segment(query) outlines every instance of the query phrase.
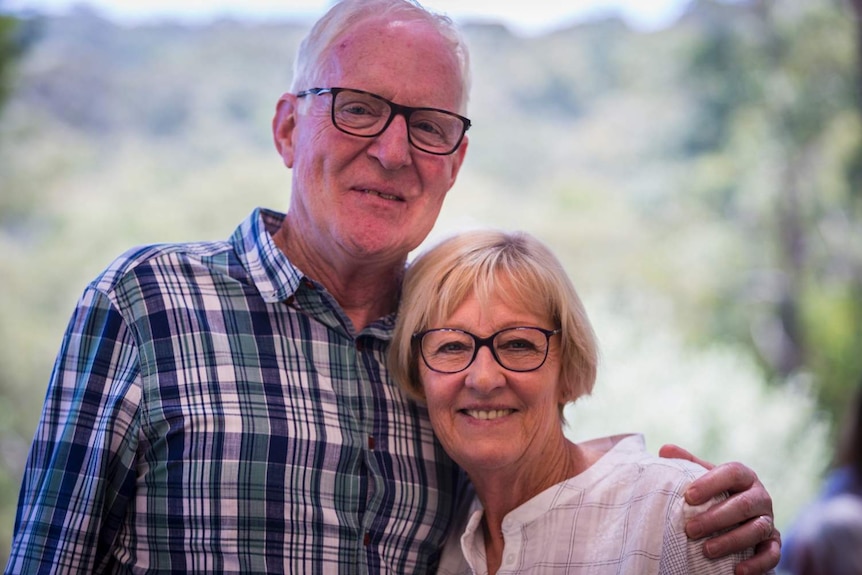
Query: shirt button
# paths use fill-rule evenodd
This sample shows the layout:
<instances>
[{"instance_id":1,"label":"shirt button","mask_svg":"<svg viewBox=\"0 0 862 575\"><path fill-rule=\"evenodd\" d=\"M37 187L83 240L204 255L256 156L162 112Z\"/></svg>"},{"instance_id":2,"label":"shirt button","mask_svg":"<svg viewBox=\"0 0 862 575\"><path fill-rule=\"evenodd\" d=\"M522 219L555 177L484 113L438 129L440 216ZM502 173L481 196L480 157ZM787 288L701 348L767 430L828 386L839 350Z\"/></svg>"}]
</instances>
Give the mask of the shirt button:
<instances>
[{"instance_id":1,"label":"shirt button","mask_svg":"<svg viewBox=\"0 0 862 575\"><path fill-rule=\"evenodd\" d=\"M506 557L506 563L507 565L511 565L515 560L515 555L513 554L508 554Z\"/></svg>"},{"instance_id":2,"label":"shirt button","mask_svg":"<svg viewBox=\"0 0 862 575\"><path fill-rule=\"evenodd\" d=\"M366 547L367 546L371 543L371 538L370 533L367 532L364 534L363 543Z\"/></svg>"},{"instance_id":3,"label":"shirt button","mask_svg":"<svg viewBox=\"0 0 862 575\"><path fill-rule=\"evenodd\" d=\"M372 436L368 436L368 449L372 451L374 450L376 445L376 441L374 437Z\"/></svg>"}]
</instances>

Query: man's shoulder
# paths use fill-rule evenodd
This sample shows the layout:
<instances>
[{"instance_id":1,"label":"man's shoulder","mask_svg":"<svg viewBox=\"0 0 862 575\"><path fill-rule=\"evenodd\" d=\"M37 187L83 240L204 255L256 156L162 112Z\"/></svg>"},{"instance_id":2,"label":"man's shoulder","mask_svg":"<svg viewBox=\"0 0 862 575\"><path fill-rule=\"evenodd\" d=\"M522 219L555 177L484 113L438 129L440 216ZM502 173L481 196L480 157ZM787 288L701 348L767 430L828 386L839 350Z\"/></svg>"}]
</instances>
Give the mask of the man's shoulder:
<instances>
[{"instance_id":1,"label":"man's shoulder","mask_svg":"<svg viewBox=\"0 0 862 575\"><path fill-rule=\"evenodd\" d=\"M111 292L130 281L139 284L151 282L163 283L169 281L200 274L201 270L212 270L229 267L234 249L228 241L203 241L153 244L137 246L129 249L112 261L109 265L91 284L93 288L106 293Z\"/></svg>"}]
</instances>

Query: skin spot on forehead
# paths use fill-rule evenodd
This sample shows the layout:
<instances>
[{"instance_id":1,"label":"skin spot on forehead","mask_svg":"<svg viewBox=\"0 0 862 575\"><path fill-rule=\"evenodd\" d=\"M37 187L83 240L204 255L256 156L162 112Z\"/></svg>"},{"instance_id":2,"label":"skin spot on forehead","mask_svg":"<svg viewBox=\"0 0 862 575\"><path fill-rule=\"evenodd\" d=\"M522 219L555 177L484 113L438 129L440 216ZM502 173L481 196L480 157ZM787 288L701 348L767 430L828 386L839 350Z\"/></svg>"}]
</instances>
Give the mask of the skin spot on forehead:
<instances>
[{"instance_id":1,"label":"skin spot on forehead","mask_svg":"<svg viewBox=\"0 0 862 575\"><path fill-rule=\"evenodd\" d=\"M412 49L416 46L415 42L409 39L405 41L401 33L401 29L408 30L409 22L388 22L377 25L370 22L366 25L371 29L374 39L379 42L387 43L398 41L399 46L408 49ZM359 27L359 29L350 31L339 40L334 52L341 54L351 51L355 49L354 44L358 44L362 47L363 41L367 41L365 35L368 30Z\"/></svg>"}]
</instances>

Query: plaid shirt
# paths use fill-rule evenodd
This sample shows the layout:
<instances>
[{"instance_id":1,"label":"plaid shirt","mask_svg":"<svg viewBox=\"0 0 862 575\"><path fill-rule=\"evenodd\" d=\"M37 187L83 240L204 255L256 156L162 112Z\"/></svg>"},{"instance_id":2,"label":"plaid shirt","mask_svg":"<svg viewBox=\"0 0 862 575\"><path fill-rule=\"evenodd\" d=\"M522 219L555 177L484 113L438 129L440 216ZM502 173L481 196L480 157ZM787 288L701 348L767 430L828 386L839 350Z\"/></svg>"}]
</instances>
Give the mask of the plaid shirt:
<instances>
[{"instance_id":1,"label":"plaid shirt","mask_svg":"<svg viewBox=\"0 0 862 575\"><path fill-rule=\"evenodd\" d=\"M466 501L467 480L436 443L424 408L406 400L386 374L384 358L395 318L384 317L357 334L332 296L290 264L270 238L284 215L257 209L227 241L142 247L124 254L87 287L65 334L24 476L7 573L327 573L420 573L432 571L459 501Z\"/></svg>"}]
</instances>

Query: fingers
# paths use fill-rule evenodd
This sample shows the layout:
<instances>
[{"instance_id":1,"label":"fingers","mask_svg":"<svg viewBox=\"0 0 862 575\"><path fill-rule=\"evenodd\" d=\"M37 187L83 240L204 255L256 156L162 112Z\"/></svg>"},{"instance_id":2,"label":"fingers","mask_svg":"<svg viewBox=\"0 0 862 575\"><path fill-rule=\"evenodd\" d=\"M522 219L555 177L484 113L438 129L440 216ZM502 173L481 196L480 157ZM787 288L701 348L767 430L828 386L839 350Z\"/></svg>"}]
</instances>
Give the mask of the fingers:
<instances>
[{"instance_id":1,"label":"fingers","mask_svg":"<svg viewBox=\"0 0 862 575\"><path fill-rule=\"evenodd\" d=\"M672 444L666 444L659 449L659 457L682 459L696 463L709 470L715 467L713 464L694 456L691 452L679 446Z\"/></svg>"},{"instance_id":2,"label":"fingers","mask_svg":"<svg viewBox=\"0 0 862 575\"><path fill-rule=\"evenodd\" d=\"M710 558L716 558L745 551L752 548L756 548L763 543L771 540L776 532L773 519L768 515L762 515L744 522L731 531L712 538L706 541L704 545L704 555Z\"/></svg>"},{"instance_id":3,"label":"fingers","mask_svg":"<svg viewBox=\"0 0 862 575\"><path fill-rule=\"evenodd\" d=\"M716 558L754 548L755 554L735 567L735 575L756 575L765 574L777 566L780 556L781 541L780 534L774 525L772 499L754 471L746 466L736 462L716 466L695 456L679 446L669 444L662 447L659 452L660 457L684 459L700 465L709 470L686 489L686 501L692 505L699 505L726 492L729 497L690 519L686 524L686 534L694 540L721 532L722 534L708 539L704 544L704 555L710 558Z\"/></svg>"},{"instance_id":4,"label":"fingers","mask_svg":"<svg viewBox=\"0 0 862 575\"><path fill-rule=\"evenodd\" d=\"M776 528L772 536L755 547L755 555L748 559L738 564L735 568L735 575L757 575L764 574L775 568L778 564L780 557L780 553L781 543L780 534Z\"/></svg>"},{"instance_id":5,"label":"fingers","mask_svg":"<svg viewBox=\"0 0 862 575\"><path fill-rule=\"evenodd\" d=\"M727 542L735 552L754 546L770 536L774 523L771 497L760 482L756 481L748 490L733 495L713 505L708 509L691 518L686 524L686 532L690 538L699 538L732 529L713 541ZM765 524L768 519L769 525Z\"/></svg>"},{"instance_id":6,"label":"fingers","mask_svg":"<svg viewBox=\"0 0 862 575\"><path fill-rule=\"evenodd\" d=\"M752 506L757 503L756 499L764 499L768 501L769 512L770 516L772 505L770 496L759 482L754 471L738 462L733 462L714 466L706 473L693 482L686 491L686 501L692 505L699 505L725 492L732 494L744 494L754 490L748 497L754 500ZM737 518L736 523L765 512L761 511L757 513L751 513L743 515ZM743 513L747 511L743 506L737 510ZM741 503L748 503L744 499Z\"/></svg>"}]
</instances>

